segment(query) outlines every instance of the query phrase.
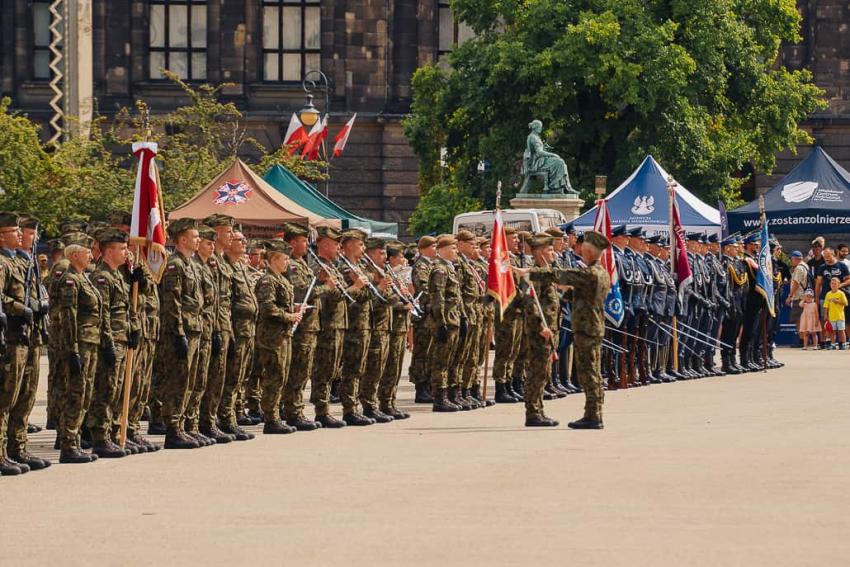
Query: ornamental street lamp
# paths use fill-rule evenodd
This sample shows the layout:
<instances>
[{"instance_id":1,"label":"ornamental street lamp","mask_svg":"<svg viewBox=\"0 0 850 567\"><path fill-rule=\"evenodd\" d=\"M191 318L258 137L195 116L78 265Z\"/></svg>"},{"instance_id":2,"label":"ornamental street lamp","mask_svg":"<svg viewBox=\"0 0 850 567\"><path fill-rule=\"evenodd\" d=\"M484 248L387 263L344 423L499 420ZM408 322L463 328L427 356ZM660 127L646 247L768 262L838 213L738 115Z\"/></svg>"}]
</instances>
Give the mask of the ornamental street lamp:
<instances>
[{"instance_id":1,"label":"ornamental street lamp","mask_svg":"<svg viewBox=\"0 0 850 567\"><path fill-rule=\"evenodd\" d=\"M320 70L314 69L307 72L302 81L302 87L307 96L305 104L299 111L299 117L303 125L308 129L313 127L320 119L320 112L313 104L313 92L321 87L324 93L324 113L329 116L330 108L330 101L329 97L330 87L330 82L327 76ZM329 195L330 164L328 166L328 179L325 184L325 195Z\"/></svg>"}]
</instances>

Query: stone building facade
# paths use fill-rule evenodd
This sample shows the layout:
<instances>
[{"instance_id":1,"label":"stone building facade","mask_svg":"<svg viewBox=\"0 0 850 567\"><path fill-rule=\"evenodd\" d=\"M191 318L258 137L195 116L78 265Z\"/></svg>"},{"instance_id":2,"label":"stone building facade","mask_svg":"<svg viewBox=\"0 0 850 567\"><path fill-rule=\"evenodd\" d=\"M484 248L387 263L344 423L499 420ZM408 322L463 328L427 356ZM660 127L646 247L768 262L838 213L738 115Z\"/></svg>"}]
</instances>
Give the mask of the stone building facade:
<instances>
[{"instance_id":1,"label":"stone building facade","mask_svg":"<svg viewBox=\"0 0 850 567\"><path fill-rule=\"evenodd\" d=\"M418 66L438 60L464 32L453 23L447 0L77 0L91 3L92 17L94 95L99 113L108 115L142 97L155 112L166 112L183 102L180 90L162 79L161 68L168 68L191 82L232 83L222 98L235 103L245 114L250 133L270 147L279 145L291 115L306 103L301 81L305 72L318 67L329 78L330 137L356 112L358 118L343 156L333 160L329 196L356 213L376 219L399 222L403 231L418 200L418 164L404 137L400 121L410 108L412 74ZM49 105L49 0L0 0L0 96L11 96L15 108L46 124L52 115ZM324 93L316 92L316 107L325 112Z\"/></svg>"}]
</instances>

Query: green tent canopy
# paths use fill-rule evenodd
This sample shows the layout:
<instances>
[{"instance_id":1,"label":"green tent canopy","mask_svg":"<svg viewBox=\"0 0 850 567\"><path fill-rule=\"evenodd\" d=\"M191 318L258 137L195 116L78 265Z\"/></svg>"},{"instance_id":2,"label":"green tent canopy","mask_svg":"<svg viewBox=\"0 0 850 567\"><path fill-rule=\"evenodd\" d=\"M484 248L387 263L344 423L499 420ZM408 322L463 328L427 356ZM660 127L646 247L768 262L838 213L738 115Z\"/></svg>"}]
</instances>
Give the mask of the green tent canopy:
<instances>
[{"instance_id":1,"label":"green tent canopy","mask_svg":"<svg viewBox=\"0 0 850 567\"><path fill-rule=\"evenodd\" d=\"M342 220L342 228L361 228L376 236L389 236L398 237L398 223L378 221L363 218L353 214L338 205L323 195L312 186L300 179L280 164L275 164L263 175L263 179L278 191L296 203L324 218Z\"/></svg>"}]
</instances>

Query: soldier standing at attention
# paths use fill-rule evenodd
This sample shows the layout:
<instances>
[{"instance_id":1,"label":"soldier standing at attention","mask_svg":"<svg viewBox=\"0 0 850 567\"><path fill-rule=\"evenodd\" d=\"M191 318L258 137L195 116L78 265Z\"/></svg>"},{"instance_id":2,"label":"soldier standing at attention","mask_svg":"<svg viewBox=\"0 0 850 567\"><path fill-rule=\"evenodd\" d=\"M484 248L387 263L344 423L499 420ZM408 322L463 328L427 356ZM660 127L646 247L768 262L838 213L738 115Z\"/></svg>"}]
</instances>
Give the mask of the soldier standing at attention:
<instances>
[{"instance_id":1,"label":"soldier standing at attention","mask_svg":"<svg viewBox=\"0 0 850 567\"><path fill-rule=\"evenodd\" d=\"M396 397L398 385L401 375L404 355L408 341L408 335L410 328L410 319L411 305L400 302L395 302L392 309L392 315L387 362L383 369L378 390L379 410L397 420L410 418L410 414L398 409L396 405ZM387 244L386 248L387 260L387 270L393 270L396 275L408 265L404 253L404 246L402 242L395 241ZM408 285L401 276L397 276L396 280L402 285ZM408 288L408 292L413 293L412 283Z\"/></svg>"},{"instance_id":2,"label":"soldier standing at attention","mask_svg":"<svg viewBox=\"0 0 850 567\"><path fill-rule=\"evenodd\" d=\"M325 284L321 284L318 277L314 275L306 260L309 243L307 237L309 232L306 227L296 224L287 224L284 228L286 242L292 247L289 268L285 275L293 286L294 300L303 316L293 333L292 344L292 361L283 394L282 414L287 424L301 431L311 431L319 428L322 424L304 417L303 391L312 374L318 334L321 328L320 323L322 298L328 289L332 289L333 279L326 279ZM305 297L312 284L313 286L309 298Z\"/></svg>"},{"instance_id":3,"label":"soldier standing at attention","mask_svg":"<svg viewBox=\"0 0 850 567\"><path fill-rule=\"evenodd\" d=\"M118 417L113 410L121 393L124 375L124 363L130 331L139 329L137 321L131 320L130 307L130 288L119 268L126 262L128 252L127 247L128 235L115 228L103 228L96 233L101 257L94 270L89 277L103 298L104 308L104 330L96 372L93 396L86 420L87 428L92 438L93 452L102 458L120 458L132 452L121 448L111 440L112 433Z\"/></svg>"},{"instance_id":4,"label":"soldier standing at attention","mask_svg":"<svg viewBox=\"0 0 850 567\"><path fill-rule=\"evenodd\" d=\"M455 238L450 235L444 235L437 240L437 257L434 262L429 279L429 307L427 321L429 328L435 337L429 353L431 376L431 391L434 397L433 412L455 412L463 408L449 400L447 389L450 374L458 371L458 354L461 320L464 315L462 298L460 277L453 263L457 261L457 247Z\"/></svg>"},{"instance_id":5,"label":"soldier standing at attention","mask_svg":"<svg viewBox=\"0 0 850 567\"><path fill-rule=\"evenodd\" d=\"M175 253L169 257L161 284L161 341L159 347L162 352L163 375L161 397L161 414L166 428L165 449L192 449L209 444L207 437L193 437L184 430L188 398L193 388L198 365L200 340L202 328L203 293L201 277L193 257L199 246L197 223L194 219L179 219L170 223L168 229L170 238L175 245Z\"/></svg>"},{"instance_id":6,"label":"soldier standing at attention","mask_svg":"<svg viewBox=\"0 0 850 567\"><path fill-rule=\"evenodd\" d=\"M302 314L294 309L293 286L284 275L289 269L291 246L280 239L267 242L267 272L261 276L256 285L256 293L258 308L258 316L255 352L261 375L261 407L264 417L263 434L286 434L295 432L296 428L281 421L280 416L281 397L289 371L291 355L292 324L302 320Z\"/></svg>"},{"instance_id":7,"label":"soldier standing at attention","mask_svg":"<svg viewBox=\"0 0 850 567\"><path fill-rule=\"evenodd\" d=\"M231 308L233 336L227 359L227 372L222 399L218 412L224 433L235 435L238 441L241 437L253 438L253 434L244 431L237 423L236 408L237 398L242 390L246 376L250 370L253 355L257 310L257 304L249 273L249 268L243 260L244 256L246 240L241 231L234 230L232 241L224 256L230 271L231 295Z\"/></svg>"},{"instance_id":8,"label":"soldier standing at attention","mask_svg":"<svg viewBox=\"0 0 850 567\"><path fill-rule=\"evenodd\" d=\"M485 399L482 392L479 369L489 356L492 339L492 335L495 316L495 305L487 299L486 294L483 299L481 325L481 332L479 336L478 352L479 364L475 371L470 392L472 397L485 407L490 407L496 403L492 400ZM491 251L490 242L486 237L478 237L477 242L479 250L479 255L474 264L479 275L486 283L489 276L489 260Z\"/></svg>"},{"instance_id":9,"label":"soldier standing at attention","mask_svg":"<svg viewBox=\"0 0 850 567\"><path fill-rule=\"evenodd\" d=\"M253 351L249 371L245 379L245 384L237 400L236 412L238 425L255 425L261 422L263 418L260 408L261 393L260 388L261 378L259 366ZM251 240L248 244L246 259L251 289L255 289L256 284L265 272L267 265L267 256L263 241Z\"/></svg>"},{"instance_id":10,"label":"soldier standing at attention","mask_svg":"<svg viewBox=\"0 0 850 567\"><path fill-rule=\"evenodd\" d=\"M480 334L486 332L483 326L483 299L486 292L486 281L481 278L474 264L478 256L478 249L475 235L469 230L460 230L456 236L458 253L458 260L456 264L461 281L461 290L464 306L465 317L461 322L461 338L459 342L459 368L457 373L460 390L458 396L451 398L452 402L462 407L467 404L472 410L485 406L471 396L470 391L476 379L481 357L480 347Z\"/></svg>"},{"instance_id":11,"label":"soldier standing at attention","mask_svg":"<svg viewBox=\"0 0 850 567\"><path fill-rule=\"evenodd\" d=\"M517 293L506 309L501 319L495 326L495 356L493 370L493 378L496 385L495 402L500 403L518 403L522 398L512 387L510 374L520 353L520 346L523 329L523 302L524 294L519 291L520 286L516 285ZM519 241L516 229L511 227L505 227L506 243L510 256L511 266L520 267L519 256Z\"/></svg>"},{"instance_id":12,"label":"soldier standing at attention","mask_svg":"<svg viewBox=\"0 0 850 567\"><path fill-rule=\"evenodd\" d=\"M413 332L413 341L410 366L408 370L409 376L409 381L415 385L415 403L433 403L433 398L430 389L429 348L433 341L433 336L430 329L426 325L426 318L423 317L412 322ZM412 265L412 282L414 296L419 296L419 303L423 310L427 310L428 300L428 283L432 266L437 250L436 244L437 240L431 236L424 236L419 239L417 246L419 255Z\"/></svg>"},{"instance_id":13,"label":"soldier standing at attention","mask_svg":"<svg viewBox=\"0 0 850 567\"><path fill-rule=\"evenodd\" d=\"M57 437L60 447L59 463L78 464L93 462L98 455L82 452L80 445L80 430L86 412L91 401L100 342L103 331L103 302L100 294L85 275L85 271L91 260L92 238L82 233L71 233L65 237L66 243L64 253L69 262L55 288L56 343L61 348L51 354L57 361L57 379L63 379L61 406L56 408L58 422Z\"/></svg>"}]
</instances>

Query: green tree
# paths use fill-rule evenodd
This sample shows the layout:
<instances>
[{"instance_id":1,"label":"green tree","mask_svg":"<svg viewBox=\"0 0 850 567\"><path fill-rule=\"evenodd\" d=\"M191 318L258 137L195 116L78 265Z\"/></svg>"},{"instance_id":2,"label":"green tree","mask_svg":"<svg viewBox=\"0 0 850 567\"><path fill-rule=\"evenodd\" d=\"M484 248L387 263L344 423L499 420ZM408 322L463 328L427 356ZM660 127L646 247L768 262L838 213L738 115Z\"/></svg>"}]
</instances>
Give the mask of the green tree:
<instances>
[{"instance_id":1,"label":"green tree","mask_svg":"<svg viewBox=\"0 0 850 567\"><path fill-rule=\"evenodd\" d=\"M456 215L465 212L480 209L482 205L480 201L465 194L458 187L448 184L440 184L433 187L422 196L416 209L410 218L410 233L419 235L432 233L436 234L447 233L452 230L453 220Z\"/></svg>"},{"instance_id":2,"label":"green tree","mask_svg":"<svg viewBox=\"0 0 850 567\"><path fill-rule=\"evenodd\" d=\"M593 175L606 173L614 183L622 180L650 153L684 184L710 203L720 195L731 201L739 198L743 178L732 176L747 164L765 172L773 169L775 153L811 140L798 124L825 104L808 71L790 71L775 64L781 42L799 41L800 17L792 0L452 0L455 16L470 25L478 36L453 50L449 68L423 67L413 77L413 113L405 122L405 134L421 161L420 189L425 195L439 174L439 147L445 146L453 182L465 193L493 205L496 180L514 180L531 119L542 119L545 139L567 160L574 187L591 198ZM490 160L493 173L484 180L475 173L480 159Z\"/></svg>"}]
</instances>

